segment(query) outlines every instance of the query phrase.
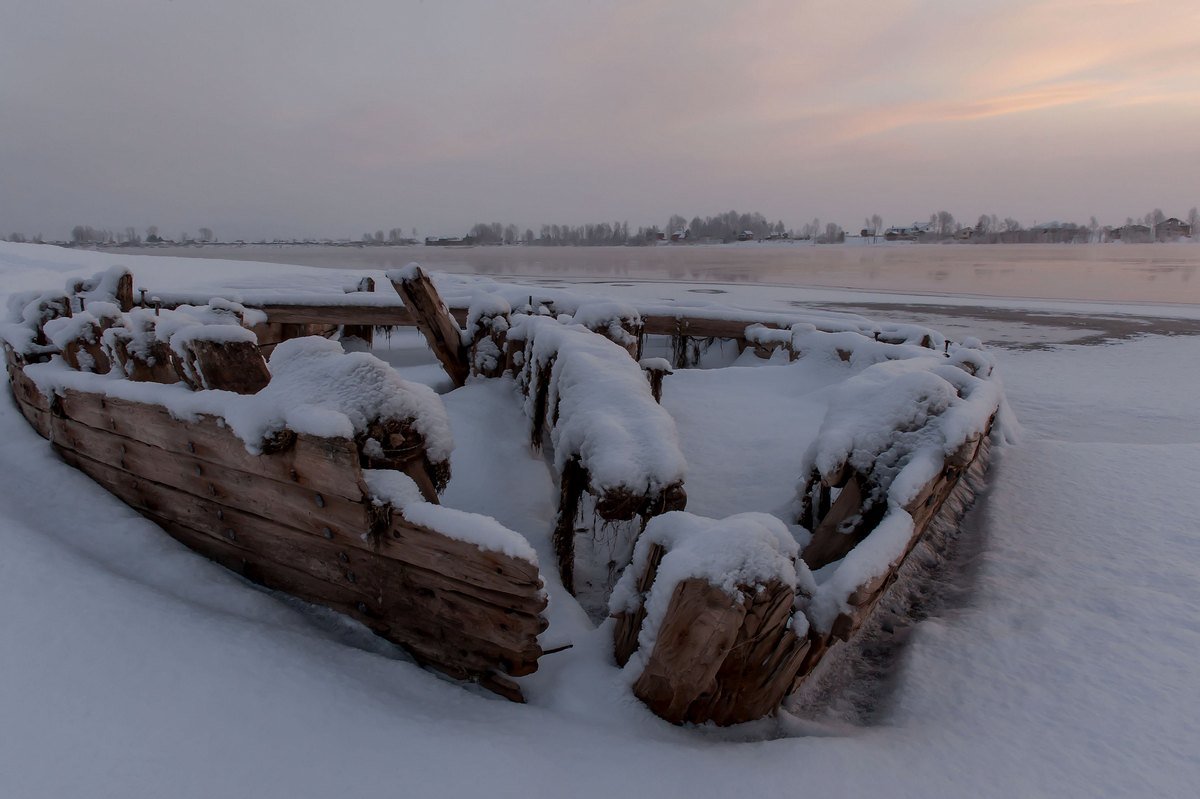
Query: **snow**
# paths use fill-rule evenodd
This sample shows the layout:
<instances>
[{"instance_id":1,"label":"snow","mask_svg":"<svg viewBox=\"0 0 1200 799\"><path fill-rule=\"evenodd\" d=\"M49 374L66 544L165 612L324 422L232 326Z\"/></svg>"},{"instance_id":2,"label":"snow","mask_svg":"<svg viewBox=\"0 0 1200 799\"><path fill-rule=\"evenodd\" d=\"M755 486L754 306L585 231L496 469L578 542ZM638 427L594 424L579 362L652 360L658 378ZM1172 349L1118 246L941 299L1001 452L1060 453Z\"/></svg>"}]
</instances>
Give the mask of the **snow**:
<instances>
[{"instance_id":1,"label":"snow","mask_svg":"<svg viewBox=\"0 0 1200 799\"><path fill-rule=\"evenodd\" d=\"M352 437L367 430L371 424L382 419L413 420L413 428L424 437L426 452L433 463L447 461L454 446L445 410L437 394L426 386L402 380L386 363L366 352L345 353L340 343L319 337L306 337L283 342L273 350L269 364L272 380L254 396L216 390L192 391L179 384L169 385L128 381L118 372L102 375L73 371L56 356L51 362L27 365L26 374L45 394L71 389L101 393L111 397L163 406L175 419L193 420L200 415L221 417L252 453L260 450L263 440L285 427L299 433L322 437ZM187 325L171 335L173 341L180 336L207 335L242 337L253 333L240 327Z\"/></svg>"},{"instance_id":2,"label":"snow","mask_svg":"<svg viewBox=\"0 0 1200 799\"><path fill-rule=\"evenodd\" d=\"M429 387L404 381L384 362L368 353L358 352L346 353L338 342L318 337L308 337L284 341L274 349L270 357L271 382L250 401L239 403L253 415L260 405L286 417L289 427L298 423L304 428L296 431L326 436L335 435L352 436L380 419L413 419L413 427L423 437L429 458L435 462L448 461L454 444L445 410L438 396ZM299 422L295 417L298 409L318 409L329 425ZM240 416L230 420L235 430L246 424Z\"/></svg>"},{"instance_id":3,"label":"snow","mask_svg":"<svg viewBox=\"0 0 1200 799\"><path fill-rule=\"evenodd\" d=\"M593 493L625 488L637 494L655 492L683 479L686 467L672 418L653 400L647 379L639 367L621 347L579 325L564 324L546 317L518 315L512 318L509 341L525 341L526 362L521 379L526 387L536 382L536 369L542 369L553 359L545 411L549 422L556 416L550 428L556 468L560 473L571 459L577 457L589 475ZM534 399L536 392L530 389L525 408L531 417L536 413Z\"/></svg>"},{"instance_id":4,"label":"snow","mask_svg":"<svg viewBox=\"0 0 1200 799\"><path fill-rule=\"evenodd\" d=\"M354 624L261 590L189 551L57 458L4 397L0 399L0 601L3 608L0 696L4 728L0 757L0 794L24 797L333 796L348 791L454 797L486 792L491 796L691 796L817 794L904 797L1192 797L1200 777L1195 668L1200 652L1199 604L1200 420L1194 338L1153 335L1111 344L997 351L994 358L1024 432L1019 445L999 449L981 502L966 520L966 563L952 572L931 617L912 628L896 669L876 692L870 716L783 717L727 731L670 728L630 697L622 672L611 663L611 629L571 625L567 598L552 591L550 637L567 626L572 649L542 658L539 672L521 680L530 704L519 707L444 681ZM458 444L447 502L467 511L497 506L512 530L545 524L554 491L540 462L528 453L519 405L499 402L512 383L493 381L446 396ZM118 261L129 264L140 284L201 293L226 283L340 287L344 272L239 263L106 255L0 243L0 294L43 288ZM856 299L850 292L735 286L727 298L749 306ZM472 451L485 452L515 473L490 496L474 495L460 464ZM1196 310L1073 305L1078 313L1197 315ZM626 290L650 299L685 291L688 284L642 284ZM813 371L833 384L851 368L836 359ZM1018 327L993 320L974 321L1006 336ZM682 370L665 381L664 403L677 382L695 373ZM770 364L741 372L755 376L788 371ZM816 388L811 416L820 421L822 389ZM486 431L493 450L472 450ZM540 467L544 482L522 487ZM1016 303L1060 310L1062 303Z\"/></svg>"},{"instance_id":5,"label":"snow","mask_svg":"<svg viewBox=\"0 0 1200 799\"><path fill-rule=\"evenodd\" d=\"M526 539L489 516L466 512L424 501L414 481L402 472L391 470L368 470L362 473L376 504L389 504L400 510L407 521L436 531L456 540L473 544L483 551L494 551L538 565L537 554Z\"/></svg>"},{"instance_id":6,"label":"snow","mask_svg":"<svg viewBox=\"0 0 1200 799\"><path fill-rule=\"evenodd\" d=\"M765 513L745 513L718 520L678 511L660 515L650 520L636 544L632 561L613 590L609 605L611 613L632 613L640 606L647 610L638 637L638 650L625 668L632 681L637 678L654 648L658 633L678 584L690 578L702 579L719 588L737 602L743 601L742 589L761 590L770 582L777 581L793 589L797 586L797 563L799 549L787 526L777 518ZM640 596L636 586L646 571L650 548L656 544L666 551L659 565L655 580L646 596ZM795 633L802 636L808 629L800 615L800 626Z\"/></svg>"},{"instance_id":7,"label":"snow","mask_svg":"<svg viewBox=\"0 0 1200 799\"><path fill-rule=\"evenodd\" d=\"M48 340L57 347L62 349L70 342L87 336L90 343L95 343L94 326L98 324L98 320L89 312L80 312L71 317L61 317L47 321L43 327Z\"/></svg>"}]
</instances>

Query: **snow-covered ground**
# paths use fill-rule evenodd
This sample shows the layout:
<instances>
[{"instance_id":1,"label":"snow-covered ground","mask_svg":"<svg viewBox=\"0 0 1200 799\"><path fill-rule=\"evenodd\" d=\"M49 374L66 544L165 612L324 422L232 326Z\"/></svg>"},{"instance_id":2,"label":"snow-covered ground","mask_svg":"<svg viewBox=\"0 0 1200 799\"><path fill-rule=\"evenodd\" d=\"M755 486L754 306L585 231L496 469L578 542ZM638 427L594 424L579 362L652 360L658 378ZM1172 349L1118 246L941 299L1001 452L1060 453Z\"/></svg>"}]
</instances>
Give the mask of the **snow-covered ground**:
<instances>
[{"instance_id":1,"label":"snow-covered ground","mask_svg":"<svg viewBox=\"0 0 1200 799\"><path fill-rule=\"evenodd\" d=\"M1200 390L1195 338L1188 323L1156 321L1142 334L1097 344L1116 318L1200 315L1197 309L1039 304L1045 324L1031 325L1028 301L1006 303L941 297L937 307L957 306L954 336L971 331L993 344L1011 403L1024 428L1019 443L998 450L985 494L967 520L963 562L950 573L933 615L915 627L868 714L829 709L816 720L788 716L731 730L677 729L655 718L634 699L606 655L610 636L561 602L550 604L552 628L575 648L545 657L538 673L525 681L530 704L519 707L440 679L350 623L261 591L187 550L56 457L17 413L5 390L0 412L0 797L402 796L694 796L814 794L912 796L1193 796L1200 781L1200 493ZM704 460L721 443L701 434L714 423L737 424L746 442L777 459L763 474L779 474L803 455L792 446L813 432L777 428L777 402L822 403L820 385L789 385L787 370L759 367L669 377L664 402L676 417L685 456L711 465L688 476L693 511L721 515L747 509L772 510L787 499L789 480L763 480L736 506L726 488L746 456ZM515 402L505 418L496 381L454 392L446 401L458 446L447 505L493 514L517 530L550 523L555 495L543 463L525 447L526 425ZM86 253L0 243L0 294L54 286L120 262L153 289L271 285L339 291L347 275L318 269ZM913 319L930 298L737 286L721 300L774 311L798 303L892 303L896 320ZM439 382L411 332L398 332L385 356L408 378ZM648 283L592 289L654 299L711 286ZM687 382L723 380L729 405L696 403ZM749 402L761 385L770 396L734 419L739 389Z\"/></svg>"}]
</instances>

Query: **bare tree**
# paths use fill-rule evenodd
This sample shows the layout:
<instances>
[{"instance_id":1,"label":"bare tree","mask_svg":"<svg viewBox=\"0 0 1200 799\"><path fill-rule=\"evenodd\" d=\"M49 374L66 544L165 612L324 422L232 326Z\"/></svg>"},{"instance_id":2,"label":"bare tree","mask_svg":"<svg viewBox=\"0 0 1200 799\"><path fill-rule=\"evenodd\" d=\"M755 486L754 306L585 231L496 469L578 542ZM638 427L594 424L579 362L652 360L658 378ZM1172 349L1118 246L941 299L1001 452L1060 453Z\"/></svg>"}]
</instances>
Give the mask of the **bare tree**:
<instances>
[{"instance_id":1,"label":"bare tree","mask_svg":"<svg viewBox=\"0 0 1200 799\"><path fill-rule=\"evenodd\" d=\"M951 235L955 232L955 220L953 214L943 210L936 213L936 230L939 237L947 237Z\"/></svg>"},{"instance_id":2,"label":"bare tree","mask_svg":"<svg viewBox=\"0 0 1200 799\"><path fill-rule=\"evenodd\" d=\"M1188 223L1190 227L1190 234L1193 239L1200 239L1200 211L1193 205L1188 214Z\"/></svg>"},{"instance_id":3,"label":"bare tree","mask_svg":"<svg viewBox=\"0 0 1200 799\"><path fill-rule=\"evenodd\" d=\"M207 243L214 240L214 234L211 228L205 227L201 227L199 230L199 241Z\"/></svg>"}]
</instances>

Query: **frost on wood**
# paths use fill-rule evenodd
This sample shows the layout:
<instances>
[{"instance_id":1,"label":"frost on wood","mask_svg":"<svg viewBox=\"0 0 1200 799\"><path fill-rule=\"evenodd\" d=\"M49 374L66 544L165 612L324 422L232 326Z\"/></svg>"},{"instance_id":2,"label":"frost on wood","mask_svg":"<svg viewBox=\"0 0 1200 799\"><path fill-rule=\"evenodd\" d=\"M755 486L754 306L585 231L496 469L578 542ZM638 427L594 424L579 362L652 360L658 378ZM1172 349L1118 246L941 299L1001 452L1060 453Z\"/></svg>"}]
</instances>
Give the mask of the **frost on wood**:
<instances>
[{"instance_id":1,"label":"frost on wood","mask_svg":"<svg viewBox=\"0 0 1200 799\"><path fill-rule=\"evenodd\" d=\"M507 341L523 344L518 381L525 394L525 410L532 423L532 442L537 447L548 433L560 479L560 500L555 536L560 572L568 590L589 589L586 604L599 613L608 589L629 557L633 541L645 519L668 510L681 509L686 499L682 485L686 467L672 417L655 402L641 368L619 345L583 327L540 316L514 316ZM576 558L576 532L586 532L582 545L591 550ZM577 565L587 574L587 585L574 579Z\"/></svg>"},{"instance_id":2,"label":"frost on wood","mask_svg":"<svg viewBox=\"0 0 1200 799\"><path fill-rule=\"evenodd\" d=\"M474 297L468 310L466 328L464 332L464 343L469 349L470 366L472 374L487 377L498 377L506 368L506 344L510 321L511 307L507 300L497 295L480 293Z\"/></svg>"},{"instance_id":3,"label":"frost on wood","mask_svg":"<svg viewBox=\"0 0 1200 799\"><path fill-rule=\"evenodd\" d=\"M683 481L686 468L672 417L654 402L638 364L611 342L580 326L564 325L546 317L514 316L508 338L524 342L525 358L519 381L527 392L525 408L537 431L548 429L556 467L561 471L570 460L577 459L588 475L590 489L597 495L621 490L641 495Z\"/></svg>"}]
</instances>

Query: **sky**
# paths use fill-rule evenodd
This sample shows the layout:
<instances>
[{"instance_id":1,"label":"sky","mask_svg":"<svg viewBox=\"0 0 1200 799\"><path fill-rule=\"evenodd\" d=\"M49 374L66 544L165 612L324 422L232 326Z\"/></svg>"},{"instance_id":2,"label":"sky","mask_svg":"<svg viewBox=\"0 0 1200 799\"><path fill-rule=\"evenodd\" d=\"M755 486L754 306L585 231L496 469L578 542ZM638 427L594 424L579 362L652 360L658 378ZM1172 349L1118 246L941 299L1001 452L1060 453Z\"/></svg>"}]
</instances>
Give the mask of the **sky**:
<instances>
[{"instance_id":1,"label":"sky","mask_svg":"<svg viewBox=\"0 0 1200 799\"><path fill-rule=\"evenodd\" d=\"M992 213L1021 220L1120 223L1158 208L1181 218L1200 201L1200 3L1108 0L665 1L562 0L539 2L352 0L9 0L0 34L0 232L63 238L76 223L117 230L156 224L166 236L209 226L221 239L304 236L358 238L364 231L417 228L422 236L461 233L477 221L538 225L612 221L664 226L670 214L706 216L730 209L757 211L796 227L817 217L856 230L873 213L889 224L908 223L945 208L964 221Z\"/></svg>"}]
</instances>

